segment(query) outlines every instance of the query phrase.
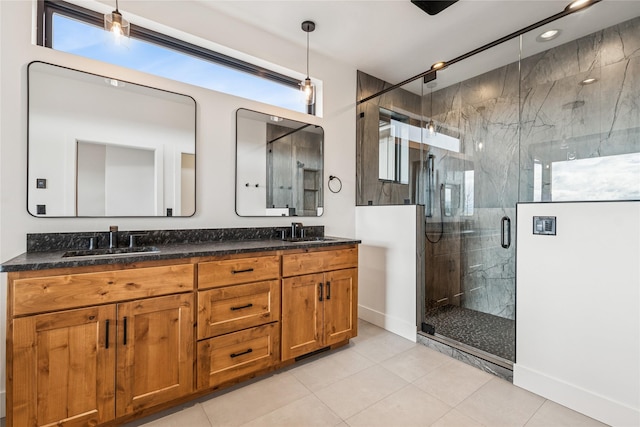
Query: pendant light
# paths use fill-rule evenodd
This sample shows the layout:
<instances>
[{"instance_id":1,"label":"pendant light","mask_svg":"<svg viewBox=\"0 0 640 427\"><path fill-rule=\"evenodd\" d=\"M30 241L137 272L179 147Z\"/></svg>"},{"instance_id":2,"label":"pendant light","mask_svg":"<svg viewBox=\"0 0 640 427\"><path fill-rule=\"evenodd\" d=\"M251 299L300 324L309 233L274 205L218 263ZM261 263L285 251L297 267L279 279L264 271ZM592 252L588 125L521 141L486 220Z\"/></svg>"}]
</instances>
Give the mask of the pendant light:
<instances>
[{"instance_id":1,"label":"pendant light","mask_svg":"<svg viewBox=\"0 0 640 427\"><path fill-rule=\"evenodd\" d=\"M315 23L311 21L304 21L301 26L302 30L307 33L307 72L307 76L304 81L299 84L301 89L305 95L305 103L307 106L311 106L315 104L315 85L311 81L309 75L309 33L315 31Z\"/></svg>"},{"instance_id":2,"label":"pendant light","mask_svg":"<svg viewBox=\"0 0 640 427\"><path fill-rule=\"evenodd\" d=\"M130 23L125 19L122 16L118 9L118 0L116 0L116 8L113 12L104 15L104 26L105 30L111 32L118 38L122 36L129 37L130 31Z\"/></svg>"}]
</instances>

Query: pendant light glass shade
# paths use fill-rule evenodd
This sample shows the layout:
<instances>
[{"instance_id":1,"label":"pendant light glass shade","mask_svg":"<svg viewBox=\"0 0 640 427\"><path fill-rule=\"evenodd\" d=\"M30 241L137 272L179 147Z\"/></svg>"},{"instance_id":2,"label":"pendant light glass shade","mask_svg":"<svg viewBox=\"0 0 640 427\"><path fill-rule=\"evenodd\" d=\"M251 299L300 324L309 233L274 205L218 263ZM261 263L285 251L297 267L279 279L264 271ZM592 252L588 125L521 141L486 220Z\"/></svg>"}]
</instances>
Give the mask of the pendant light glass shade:
<instances>
[{"instance_id":1,"label":"pendant light glass shade","mask_svg":"<svg viewBox=\"0 0 640 427\"><path fill-rule=\"evenodd\" d=\"M130 23L125 19L122 16L118 9L118 4L117 0L116 1L116 8L113 12L104 15L104 26L105 30L113 33L117 37L129 37L130 31Z\"/></svg>"},{"instance_id":2,"label":"pendant light glass shade","mask_svg":"<svg viewBox=\"0 0 640 427\"><path fill-rule=\"evenodd\" d=\"M311 81L308 76L304 81L300 83L300 89L304 92L305 100L305 105L311 105L315 104L315 85Z\"/></svg>"},{"instance_id":3,"label":"pendant light glass shade","mask_svg":"<svg viewBox=\"0 0 640 427\"><path fill-rule=\"evenodd\" d=\"M302 30L307 33L307 76L304 81L299 84L302 92L304 93L305 103L308 107L315 104L315 85L311 81L309 75L309 33L315 30L315 23L311 21L304 21L301 26Z\"/></svg>"},{"instance_id":4,"label":"pendant light glass shade","mask_svg":"<svg viewBox=\"0 0 640 427\"><path fill-rule=\"evenodd\" d=\"M427 131L428 129L429 135L430 137L434 135L435 133L435 125L433 121L434 120L430 120L427 126Z\"/></svg>"}]
</instances>

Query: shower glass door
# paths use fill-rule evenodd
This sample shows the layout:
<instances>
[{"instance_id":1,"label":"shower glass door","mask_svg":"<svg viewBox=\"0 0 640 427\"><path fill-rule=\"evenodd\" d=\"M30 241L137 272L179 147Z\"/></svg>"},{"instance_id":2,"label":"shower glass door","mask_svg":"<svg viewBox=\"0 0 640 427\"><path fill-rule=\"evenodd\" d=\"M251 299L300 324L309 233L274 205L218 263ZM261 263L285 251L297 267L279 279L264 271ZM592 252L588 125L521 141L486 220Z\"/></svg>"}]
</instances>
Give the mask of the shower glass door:
<instances>
[{"instance_id":1,"label":"shower glass door","mask_svg":"<svg viewBox=\"0 0 640 427\"><path fill-rule=\"evenodd\" d=\"M426 184L422 197L426 213L425 236L425 282L423 331L494 361L502 361L504 366L515 360L515 215L518 198L519 166L519 40L513 40L493 48L485 53L508 59L507 65L494 69L485 58L473 57L437 72L437 78L423 85L422 110L427 129L424 158Z\"/></svg>"}]
</instances>

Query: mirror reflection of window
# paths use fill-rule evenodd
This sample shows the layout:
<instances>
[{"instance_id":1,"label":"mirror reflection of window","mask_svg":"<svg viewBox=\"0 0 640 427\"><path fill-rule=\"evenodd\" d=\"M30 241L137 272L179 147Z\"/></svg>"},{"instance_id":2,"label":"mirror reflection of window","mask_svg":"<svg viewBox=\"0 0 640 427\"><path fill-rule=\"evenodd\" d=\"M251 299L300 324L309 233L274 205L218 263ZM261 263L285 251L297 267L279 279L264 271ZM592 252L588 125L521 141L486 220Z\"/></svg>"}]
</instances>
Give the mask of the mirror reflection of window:
<instances>
[{"instance_id":1,"label":"mirror reflection of window","mask_svg":"<svg viewBox=\"0 0 640 427\"><path fill-rule=\"evenodd\" d=\"M410 129L408 125L409 121L409 117L384 109L380 109L379 128L379 159L378 176L380 180L405 184L409 184L409 135Z\"/></svg>"}]
</instances>

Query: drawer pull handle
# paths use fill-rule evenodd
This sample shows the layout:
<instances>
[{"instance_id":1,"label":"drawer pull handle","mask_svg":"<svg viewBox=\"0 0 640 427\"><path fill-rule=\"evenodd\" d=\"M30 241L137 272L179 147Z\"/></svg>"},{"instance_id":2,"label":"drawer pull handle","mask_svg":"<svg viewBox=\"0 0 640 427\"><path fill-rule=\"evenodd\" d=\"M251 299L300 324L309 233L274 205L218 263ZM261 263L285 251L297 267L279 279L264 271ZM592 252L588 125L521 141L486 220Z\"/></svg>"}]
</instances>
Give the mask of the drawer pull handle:
<instances>
[{"instance_id":1,"label":"drawer pull handle","mask_svg":"<svg viewBox=\"0 0 640 427\"><path fill-rule=\"evenodd\" d=\"M235 311L235 310L239 310L252 307L253 305L254 304L250 303L243 306L231 307L230 306L230 310Z\"/></svg>"},{"instance_id":2,"label":"drawer pull handle","mask_svg":"<svg viewBox=\"0 0 640 427\"><path fill-rule=\"evenodd\" d=\"M326 285L326 300L330 300L331 298L331 290L330 285L331 285L329 281L327 281L325 287Z\"/></svg>"},{"instance_id":3,"label":"drawer pull handle","mask_svg":"<svg viewBox=\"0 0 640 427\"><path fill-rule=\"evenodd\" d=\"M253 350L250 348L242 352L236 353L229 354L231 358L239 357L239 356L247 354L252 353Z\"/></svg>"},{"instance_id":4,"label":"drawer pull handle","mask_svg":"<svg viewBox=\"0 0 640 427\"><path fill-rule=\"evenodd\" d=\"M109 349L109 337L110 321L107 319L105 322L105 331L106 329L105 336L105 349Z\"/></svg>"},{"instance_id":5,"label":"drawer pull handle","mask_svg":"<svg viewBox=\"0 0 640 427\"><path fill-rule=\"evenodd\" d=\"M123 329L123 345L127 345L127 319L126 315L123 319L123 324L124 322Z\"/></svg>"},{"instance_id":6,"label":"drawer pull handle","mask_svg":"<svg viewBox=\"0 0 640 427\"><path fill-rule=\"evenodd\" d=\"M323 284L321 283L318 284L319 288L319 301L323 301Z\"/></svg>"},{"instance_id":7,"label":"drawer pull handle","mask_svg":"<svg viewBox=\"0 0 640 427\"><path fill-rule=\"evenodd\" d=\"M232 270L232 274L236 274L243 273L252 272L255 270L252 268L247 268L249 269L239 270Z\"/></svg>"}]
</instances>

